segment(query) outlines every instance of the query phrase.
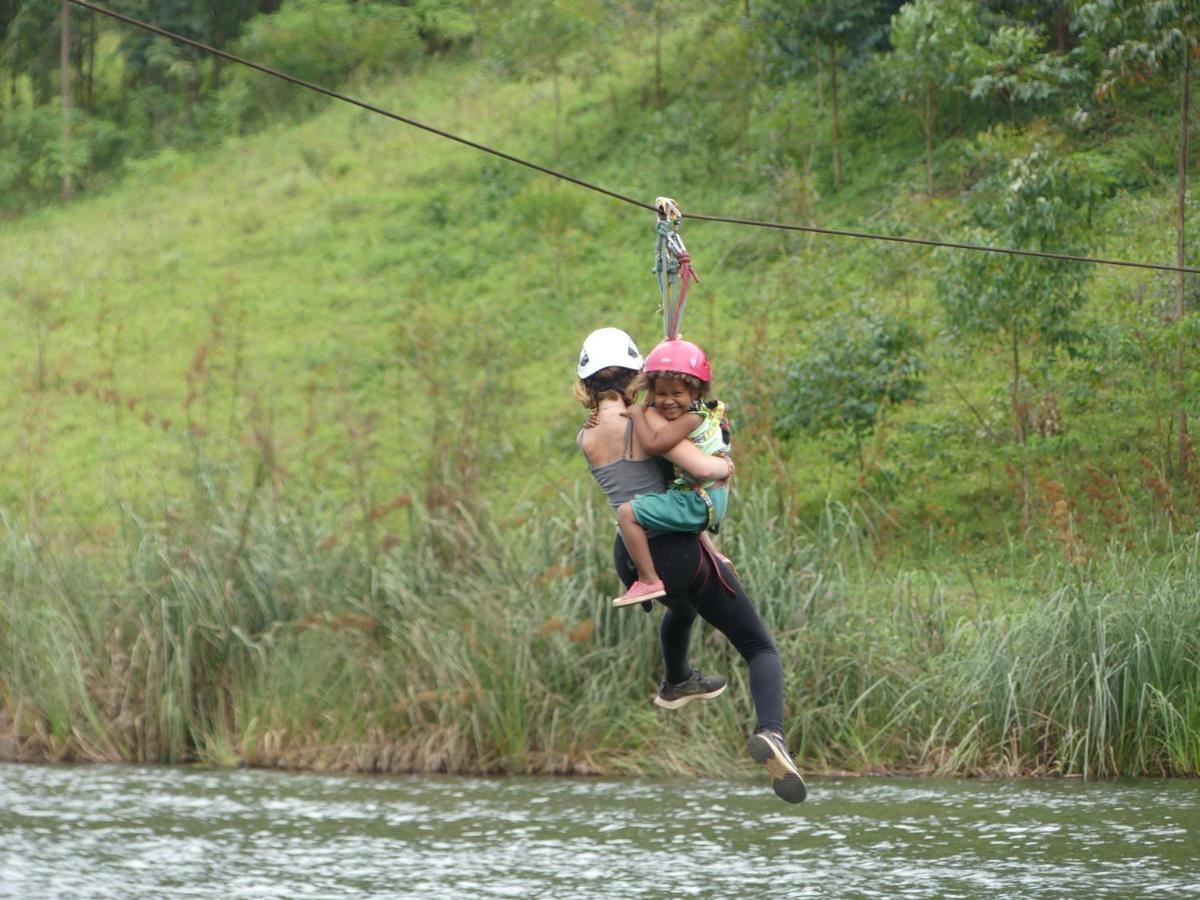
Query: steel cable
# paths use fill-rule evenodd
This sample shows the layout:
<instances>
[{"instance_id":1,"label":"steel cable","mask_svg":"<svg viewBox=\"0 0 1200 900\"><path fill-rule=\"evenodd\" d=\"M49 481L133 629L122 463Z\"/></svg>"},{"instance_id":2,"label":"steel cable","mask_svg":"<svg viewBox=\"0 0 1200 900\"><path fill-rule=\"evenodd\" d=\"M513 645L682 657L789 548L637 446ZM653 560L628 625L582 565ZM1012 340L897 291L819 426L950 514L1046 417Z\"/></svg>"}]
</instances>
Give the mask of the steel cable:
<instances>
[{"instance_id":1,"label":"steel cable","mask_svg":"<svg viewBox=\"0 0 1200 900\"><path fill-rule=\"evenodd\" d=\"M655 211L655 207L631 197L571 175L555 170L410 118L190 38L84 0L68 0L74 5L197 49L444 138L649 211ZM683 219L811 233L824 235L1047 259L1070 262L1136 268L1179 273L1200 274L1200 268L985 245L804 225L763 221L726 216L689 213L683 215Z\"/></svg>"}]
</instances>

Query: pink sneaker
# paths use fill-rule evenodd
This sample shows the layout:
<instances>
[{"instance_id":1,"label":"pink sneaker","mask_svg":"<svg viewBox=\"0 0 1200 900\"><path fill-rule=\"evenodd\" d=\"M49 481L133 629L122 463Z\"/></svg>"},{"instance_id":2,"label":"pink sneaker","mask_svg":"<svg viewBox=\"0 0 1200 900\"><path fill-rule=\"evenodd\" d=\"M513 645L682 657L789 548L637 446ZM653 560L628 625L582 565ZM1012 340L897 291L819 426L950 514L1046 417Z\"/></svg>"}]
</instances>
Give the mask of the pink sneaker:
<instances>
[{"instance_id":1,"label":"pink sneaker","mask_svg":"<svg viewBox=\"0 0 1200 900\"><path fill-rule=\"evenodd\" d=\"M614 607L622 607L636 604L667 595L661 580L649 583L636 580L625 593L611 602Z\"/></svg>"}]
</instances>

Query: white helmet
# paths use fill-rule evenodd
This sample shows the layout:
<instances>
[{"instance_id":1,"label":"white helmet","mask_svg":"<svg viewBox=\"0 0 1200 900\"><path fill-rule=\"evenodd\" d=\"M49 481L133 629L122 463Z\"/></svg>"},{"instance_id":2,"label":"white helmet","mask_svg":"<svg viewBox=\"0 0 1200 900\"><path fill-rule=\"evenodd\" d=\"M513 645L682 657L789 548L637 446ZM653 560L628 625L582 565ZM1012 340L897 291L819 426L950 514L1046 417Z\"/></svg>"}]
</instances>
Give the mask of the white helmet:
<instances>
[{"instance_id":1,"label":"white helmet","mask_svg":"<svg viewBox=\"0 0 1200 900\"><path fill-rule=\"evenodd\" d=\"M610 326L593 331L584 341L580 355L577 371L579 378L584 379L603 369L614 366L637 371L643 367L643 359L631 337L622 330Z\"/></svg>"}]
</instances>

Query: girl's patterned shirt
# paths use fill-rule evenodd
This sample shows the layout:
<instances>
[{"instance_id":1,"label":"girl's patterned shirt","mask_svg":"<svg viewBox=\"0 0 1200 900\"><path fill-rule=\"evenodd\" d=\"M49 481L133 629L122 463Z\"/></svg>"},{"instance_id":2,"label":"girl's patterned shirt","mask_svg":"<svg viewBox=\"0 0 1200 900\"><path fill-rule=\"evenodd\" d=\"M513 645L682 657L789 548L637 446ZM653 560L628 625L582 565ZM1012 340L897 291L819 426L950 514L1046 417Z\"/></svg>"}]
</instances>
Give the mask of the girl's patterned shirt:
<instances>
[{"instance_id":1,"label":"girl's patterned shirt","mask_svg":"<svg viewBox=\"0 0 1200 900\"><path fill-rule=\"evenodd\" d=\"M702 422L689 433L688 437L701 451L710 456L720 455L729 456L731 447L726 438L728 427L725 418L725 406L723 402L712 401L712 406L695 400L687 411L701 414ZM698 481L679 466L675 466L675 479L671 486L674 489L691 490L698 486L706 489L714 484L714 480Z\"/></svg>"}]
</instances>

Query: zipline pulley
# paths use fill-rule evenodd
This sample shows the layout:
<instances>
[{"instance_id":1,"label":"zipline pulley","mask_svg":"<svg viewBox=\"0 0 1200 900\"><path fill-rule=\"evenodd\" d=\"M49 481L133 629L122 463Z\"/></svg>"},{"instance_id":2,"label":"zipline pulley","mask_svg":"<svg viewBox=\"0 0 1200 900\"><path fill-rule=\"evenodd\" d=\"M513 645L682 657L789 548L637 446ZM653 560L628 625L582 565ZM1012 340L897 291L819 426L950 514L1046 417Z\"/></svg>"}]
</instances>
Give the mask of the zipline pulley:
<instances>
[{"instance_id":1,"label":"zipline pulley","mask_svg":"<svg viewBox=\"0 0 1200 900\"><path fill-rule=\"evenodd\" d=\"M669 197L656 197L655 204L657 221L656 230L657 237L653 272L657 276L662 302L664 337L669 340L680 339L679 331L690 282L699 283L699 279L692 267L690 257L678 231L682 215L677 203Z\"/></svg>"}]
</instances>

